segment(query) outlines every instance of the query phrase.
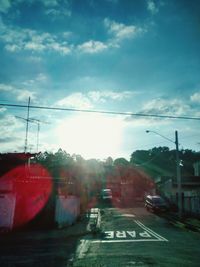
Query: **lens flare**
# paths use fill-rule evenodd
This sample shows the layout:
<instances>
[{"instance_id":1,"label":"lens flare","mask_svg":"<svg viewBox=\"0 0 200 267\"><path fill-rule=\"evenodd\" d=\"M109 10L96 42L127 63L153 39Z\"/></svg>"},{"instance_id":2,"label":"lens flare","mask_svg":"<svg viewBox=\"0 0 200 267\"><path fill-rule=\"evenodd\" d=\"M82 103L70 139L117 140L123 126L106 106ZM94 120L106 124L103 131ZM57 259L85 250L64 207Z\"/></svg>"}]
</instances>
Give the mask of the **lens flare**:
<instances>
[{"instance_id":1,"label":"lens flare","mask_svg":"<svg viewBox=\"0 0 200 267\"><path fill-rule=\"evenodd\" d=\"M52 190L52 180L51 176L47 170L42 166L38 164L31 164L30 166L26 165L21 165L11 170L2 176L0 180L0 188L1 194L7 197L8 201L6 201L4 209L5 211L11 209L13 210L13 215L5 212L3 215L2 220L8 220L7 216L13 216L12 221L12 228L22 226L31 221L45 206L48 200Z\"/></svg>"}]
</instances>

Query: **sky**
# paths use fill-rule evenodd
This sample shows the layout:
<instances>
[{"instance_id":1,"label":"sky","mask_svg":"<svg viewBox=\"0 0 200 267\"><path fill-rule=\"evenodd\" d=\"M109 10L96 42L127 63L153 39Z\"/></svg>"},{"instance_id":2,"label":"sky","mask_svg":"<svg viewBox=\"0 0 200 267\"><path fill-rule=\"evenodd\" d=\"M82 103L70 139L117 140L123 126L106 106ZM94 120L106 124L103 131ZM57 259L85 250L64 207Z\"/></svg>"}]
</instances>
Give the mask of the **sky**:
<instances>
[{"instance_id":1,"label":"sky","mask_svg":"<svg viewBox=\"0 0 200 267\"><path fill-rule=\"evenodd\" d=\"M136 150L150 149L157 146L168 146L174 150L175 131L178 131L180 149L200 150L200 120L188 120L135 116L127 115L133 113L173 116L184 116L200 118L200 2L196 0L191 1L183 0L22 0L0 0L0 57L1 61L0 80L0 153L11 152L23 152L25 143L27 108L5 106L8 104L27 105L30 96L30 105L35 106L66 108L74 111L65 111L38 109L30 108L29 118L36 120L28 123L27 151L32 152L42 151L56 152L60 147L70 154L80 154L86 159L92 158L105 159L110 156L114 158L123 157L129 160L132 153ZM93 111L108 111L127 114L110 114L75 111L79 109ZM153 131L146 134L146 130ZM169 138L171 142L161 136Z\"/></svg>"}]
</instances>

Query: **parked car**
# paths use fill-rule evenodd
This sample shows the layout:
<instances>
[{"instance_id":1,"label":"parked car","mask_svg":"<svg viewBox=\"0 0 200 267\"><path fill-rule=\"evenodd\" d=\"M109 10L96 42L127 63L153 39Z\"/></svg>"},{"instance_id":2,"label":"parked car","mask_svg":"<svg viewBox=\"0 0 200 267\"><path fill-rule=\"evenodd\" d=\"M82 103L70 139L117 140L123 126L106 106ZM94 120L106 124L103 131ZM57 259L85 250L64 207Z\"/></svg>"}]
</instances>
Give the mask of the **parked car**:
<instances>
[{"instance_id":1,"label":"parked car","mask_svg":"<svg viewBox=\"0 0 200 267\"><path fill-rule=\"evenodd\" d=\"M108 202L112 200L112 193L111 189L102 189L101 192L101 200L103 201L107 201Z\"/></svg>"},{"instance_id":2,"label":"parked car","mask_svg":"<svg viewBox=\"0 0 200 267\"><path fill-rule=\"evenodd\" d=\"M150 210L154 212L165 212L169 210L169 206L168 204L161 196L155 195L153 196L150 195L146 196L145 202L145 206L147 210Z\"/></svg>"}]
</instances>

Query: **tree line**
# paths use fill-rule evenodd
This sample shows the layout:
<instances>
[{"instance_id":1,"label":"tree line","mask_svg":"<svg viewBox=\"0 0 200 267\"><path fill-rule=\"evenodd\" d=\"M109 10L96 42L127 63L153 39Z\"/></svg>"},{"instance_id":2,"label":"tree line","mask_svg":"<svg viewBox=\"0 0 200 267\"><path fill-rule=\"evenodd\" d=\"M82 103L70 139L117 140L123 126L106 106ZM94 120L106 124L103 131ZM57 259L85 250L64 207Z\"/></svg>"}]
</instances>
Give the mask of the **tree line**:
<instances>
[{"instance_id":1,"label":"tree line","mask_svg":"<svg viewBox=\"0 0 200 267\"><path fill-rule=\"evenodd\" d=\"M80 180L85 176L90 177L95 182L101 181L105 175L113 176L113 179L119 179L123 181L129 178L131 172L142 177L150 177L154 180L158 176L172 176L176 175L176 150L171 150L167 147L155 147L148 150L136 150L131 155L130 160L123 158L118 158L114 160L110 157L104 160L92 159L86 160L80 155L75 154L71 155L64 150L60 149L56 152L47 152L41 153L36 156L36 161L46 167L50 172L54 178L58 179L63 176L71 178L76 178ZM183 149L179 151L181 170L182 176L192 176L194 173L193 165L195 162L200 161L200 152L196 152L188 149ZM129 174L126 174L128 170Z\"/></svg>"}]
</instances>

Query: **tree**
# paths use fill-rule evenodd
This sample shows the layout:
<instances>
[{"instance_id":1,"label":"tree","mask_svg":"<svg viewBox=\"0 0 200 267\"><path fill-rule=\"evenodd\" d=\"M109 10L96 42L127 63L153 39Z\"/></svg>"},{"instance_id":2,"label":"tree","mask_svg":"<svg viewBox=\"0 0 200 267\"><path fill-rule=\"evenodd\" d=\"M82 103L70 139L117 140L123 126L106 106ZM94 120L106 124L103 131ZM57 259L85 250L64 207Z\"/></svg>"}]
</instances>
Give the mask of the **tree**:
<instances>
[{"instance_id":1,"label":"tree","mask_svg":"<svg viewBox=\"0 0 200 267\"><path fill-rule=\"evenodd\" d=\"M114 166L121 166L128 167L129 165L129 161L124 158L118 158L114 160Z\"/></svg>"},{"instance_id":2,"label":"tree","mask_svg":"<svg viewBox=\"0 0 200 267\"><path fill-rule=\"evenodd\" d=\"M141 168L147 173L153 177L162 176L176 176L176 151L175 149L171 150L167 147L155 147L149 150L138 150L132 153L130 161L132 165L137 166ZM179 156L182 164L181 165L181 174L182 176L186 176L193 175L193 163L199 160L200 160L200 154L199 152L195 152L191 150L185 149L187 150L183 150L179 151Z\"/></svg>"}]
</instances>

